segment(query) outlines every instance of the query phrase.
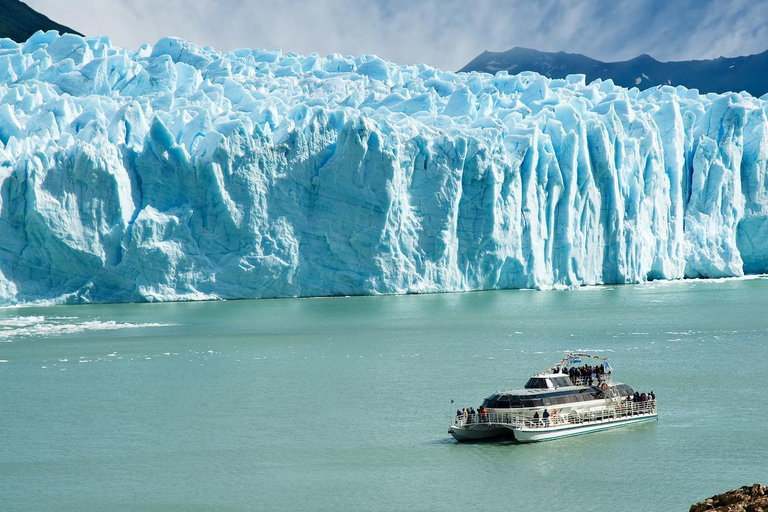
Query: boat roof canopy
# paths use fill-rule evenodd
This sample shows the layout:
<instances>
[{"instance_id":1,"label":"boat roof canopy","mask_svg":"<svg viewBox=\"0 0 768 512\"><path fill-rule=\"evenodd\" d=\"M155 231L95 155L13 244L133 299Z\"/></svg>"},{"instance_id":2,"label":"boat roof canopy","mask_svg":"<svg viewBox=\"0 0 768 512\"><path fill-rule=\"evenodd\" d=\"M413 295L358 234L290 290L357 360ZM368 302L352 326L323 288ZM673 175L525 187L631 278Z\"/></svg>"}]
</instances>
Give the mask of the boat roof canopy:
<instances>
[{"instance_id":1,"label":"boat roof canopy","mask_svg":"<svg viewBox=\"0 0 768 512\"><path fill-rule=\"evenodd\" d=\"M586 364L603 364L608 371L612 370L611 366L607 361L607 357L592 354L571 352L541 373L544 374L553 373L558 368Z\"/></svg>"}]
</instances>

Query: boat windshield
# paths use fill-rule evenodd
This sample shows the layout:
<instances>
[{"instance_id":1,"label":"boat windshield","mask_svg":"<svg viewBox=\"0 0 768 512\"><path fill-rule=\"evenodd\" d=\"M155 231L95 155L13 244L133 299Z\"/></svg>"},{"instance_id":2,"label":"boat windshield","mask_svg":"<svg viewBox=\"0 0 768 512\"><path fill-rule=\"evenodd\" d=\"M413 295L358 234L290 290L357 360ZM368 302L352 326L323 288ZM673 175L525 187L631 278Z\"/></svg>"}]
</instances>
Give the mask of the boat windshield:
<instances>
[{"instance_id":1,"label":"boat windshield","mask_svg":"<svg viewBox=\"0 0 768 512\"><path fill-rule=\"evenodd\" d=\"M551 379L555 388L572 386L573 384L570 378L566 376L564 377L556 377Z\"/></svg>"},{"instance_id":2,"label":"boat windshield","mask_svg":"<svg viewBox=\"0 0 768 512\"><path fill-rule=\"evenodd\" d=\"M529 379L529 380L525 385L525 389L547 389L548 387L547 383L547 379L534 377Z\"/></svg>"}]
</instances>

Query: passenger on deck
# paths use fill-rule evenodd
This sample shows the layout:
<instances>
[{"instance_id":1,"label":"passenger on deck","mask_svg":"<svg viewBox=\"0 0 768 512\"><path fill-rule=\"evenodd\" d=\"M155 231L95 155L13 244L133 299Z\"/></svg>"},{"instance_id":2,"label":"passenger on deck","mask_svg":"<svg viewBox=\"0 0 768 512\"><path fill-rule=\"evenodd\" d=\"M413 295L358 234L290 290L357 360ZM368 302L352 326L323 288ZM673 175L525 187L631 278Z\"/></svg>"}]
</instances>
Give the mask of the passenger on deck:
<instances>
[{"instance_id":1,"label":"passenger on deck","mask_svg":"<svg viewBox=\"0 0 768 512\"><path fill-rule=\"evenodd\" d=\"M536 411L533 416L533 420L535 425L538 425L539 423L540 417L538 413L538 411Z\"/></svg>"},{"instance_id":2,"label":"passenger on deck","mask_svg":"<svg viewBox=\"0 0 768 512\"><path fill-rule=\"evenodd\" d=\"M549 423L550 413L545 409L542 416L544 421L545 426L549 426Z\"/></svg>"}]
</instances>

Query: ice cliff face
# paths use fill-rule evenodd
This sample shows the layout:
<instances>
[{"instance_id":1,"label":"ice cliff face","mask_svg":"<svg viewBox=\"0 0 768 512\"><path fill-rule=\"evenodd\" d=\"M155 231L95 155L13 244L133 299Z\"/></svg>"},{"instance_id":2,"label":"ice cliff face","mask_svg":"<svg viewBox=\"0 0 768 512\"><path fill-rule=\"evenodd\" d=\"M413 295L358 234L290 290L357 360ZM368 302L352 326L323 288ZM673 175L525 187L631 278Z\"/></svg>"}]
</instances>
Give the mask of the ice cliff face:
<instances>
[{"instance_id":1,"label":"ice cliff face","mask_svg":"<svg viewBox=\"0 0 768 512\"><path fill-rule=\"evenodd\" d=\"M0 304L34 300L119 301L421 292L639 282L651 279L734 276L768 270L768 129L765 101L744 94L700 95L695 91L668 87L641 92L598 81L587 85L581 75L553 81L527 72L516 76L445 72L425 66L398 66L375 57L304 56L276 51L244 50L222 53L173 38L132 51L111 46L108 39L37 33L23 45L0 39Z\"/></svg>"}]
</instances>

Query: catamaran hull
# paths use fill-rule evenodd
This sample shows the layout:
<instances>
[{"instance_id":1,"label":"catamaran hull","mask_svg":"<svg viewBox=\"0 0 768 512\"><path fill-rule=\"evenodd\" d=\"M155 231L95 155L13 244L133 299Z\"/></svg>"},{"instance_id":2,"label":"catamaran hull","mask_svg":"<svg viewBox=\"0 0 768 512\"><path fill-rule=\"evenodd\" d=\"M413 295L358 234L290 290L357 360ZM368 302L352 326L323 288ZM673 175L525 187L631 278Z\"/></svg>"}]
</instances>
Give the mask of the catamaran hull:
<instances>
[{"instance_id":1,"label":"catamaran hull","mask_svg":"<svg viewBox=\"0 0 768 512\"><path fill-rule=\"evenodd\" d=\"M558 425L550 427L526 428L525 427L512 429L516 440L523 443L545 441L603 431L657 420L658 416L656 413L648 414L594 422L578 424L570 424Z\"/></svg>"},{"instance_id":2,"label":"catamaran hull","mask_svg":"<svg viewBox=\"0 0 768 512\"><path fill-rule=\"evenodd\" d=\"M502 437L511 437L513 433L512 429L507 427L501 427L493 425L476 424L471 426L461 427L452 426L448 432L459 442L472 441Z\"/></svg>"}]
</instances>

